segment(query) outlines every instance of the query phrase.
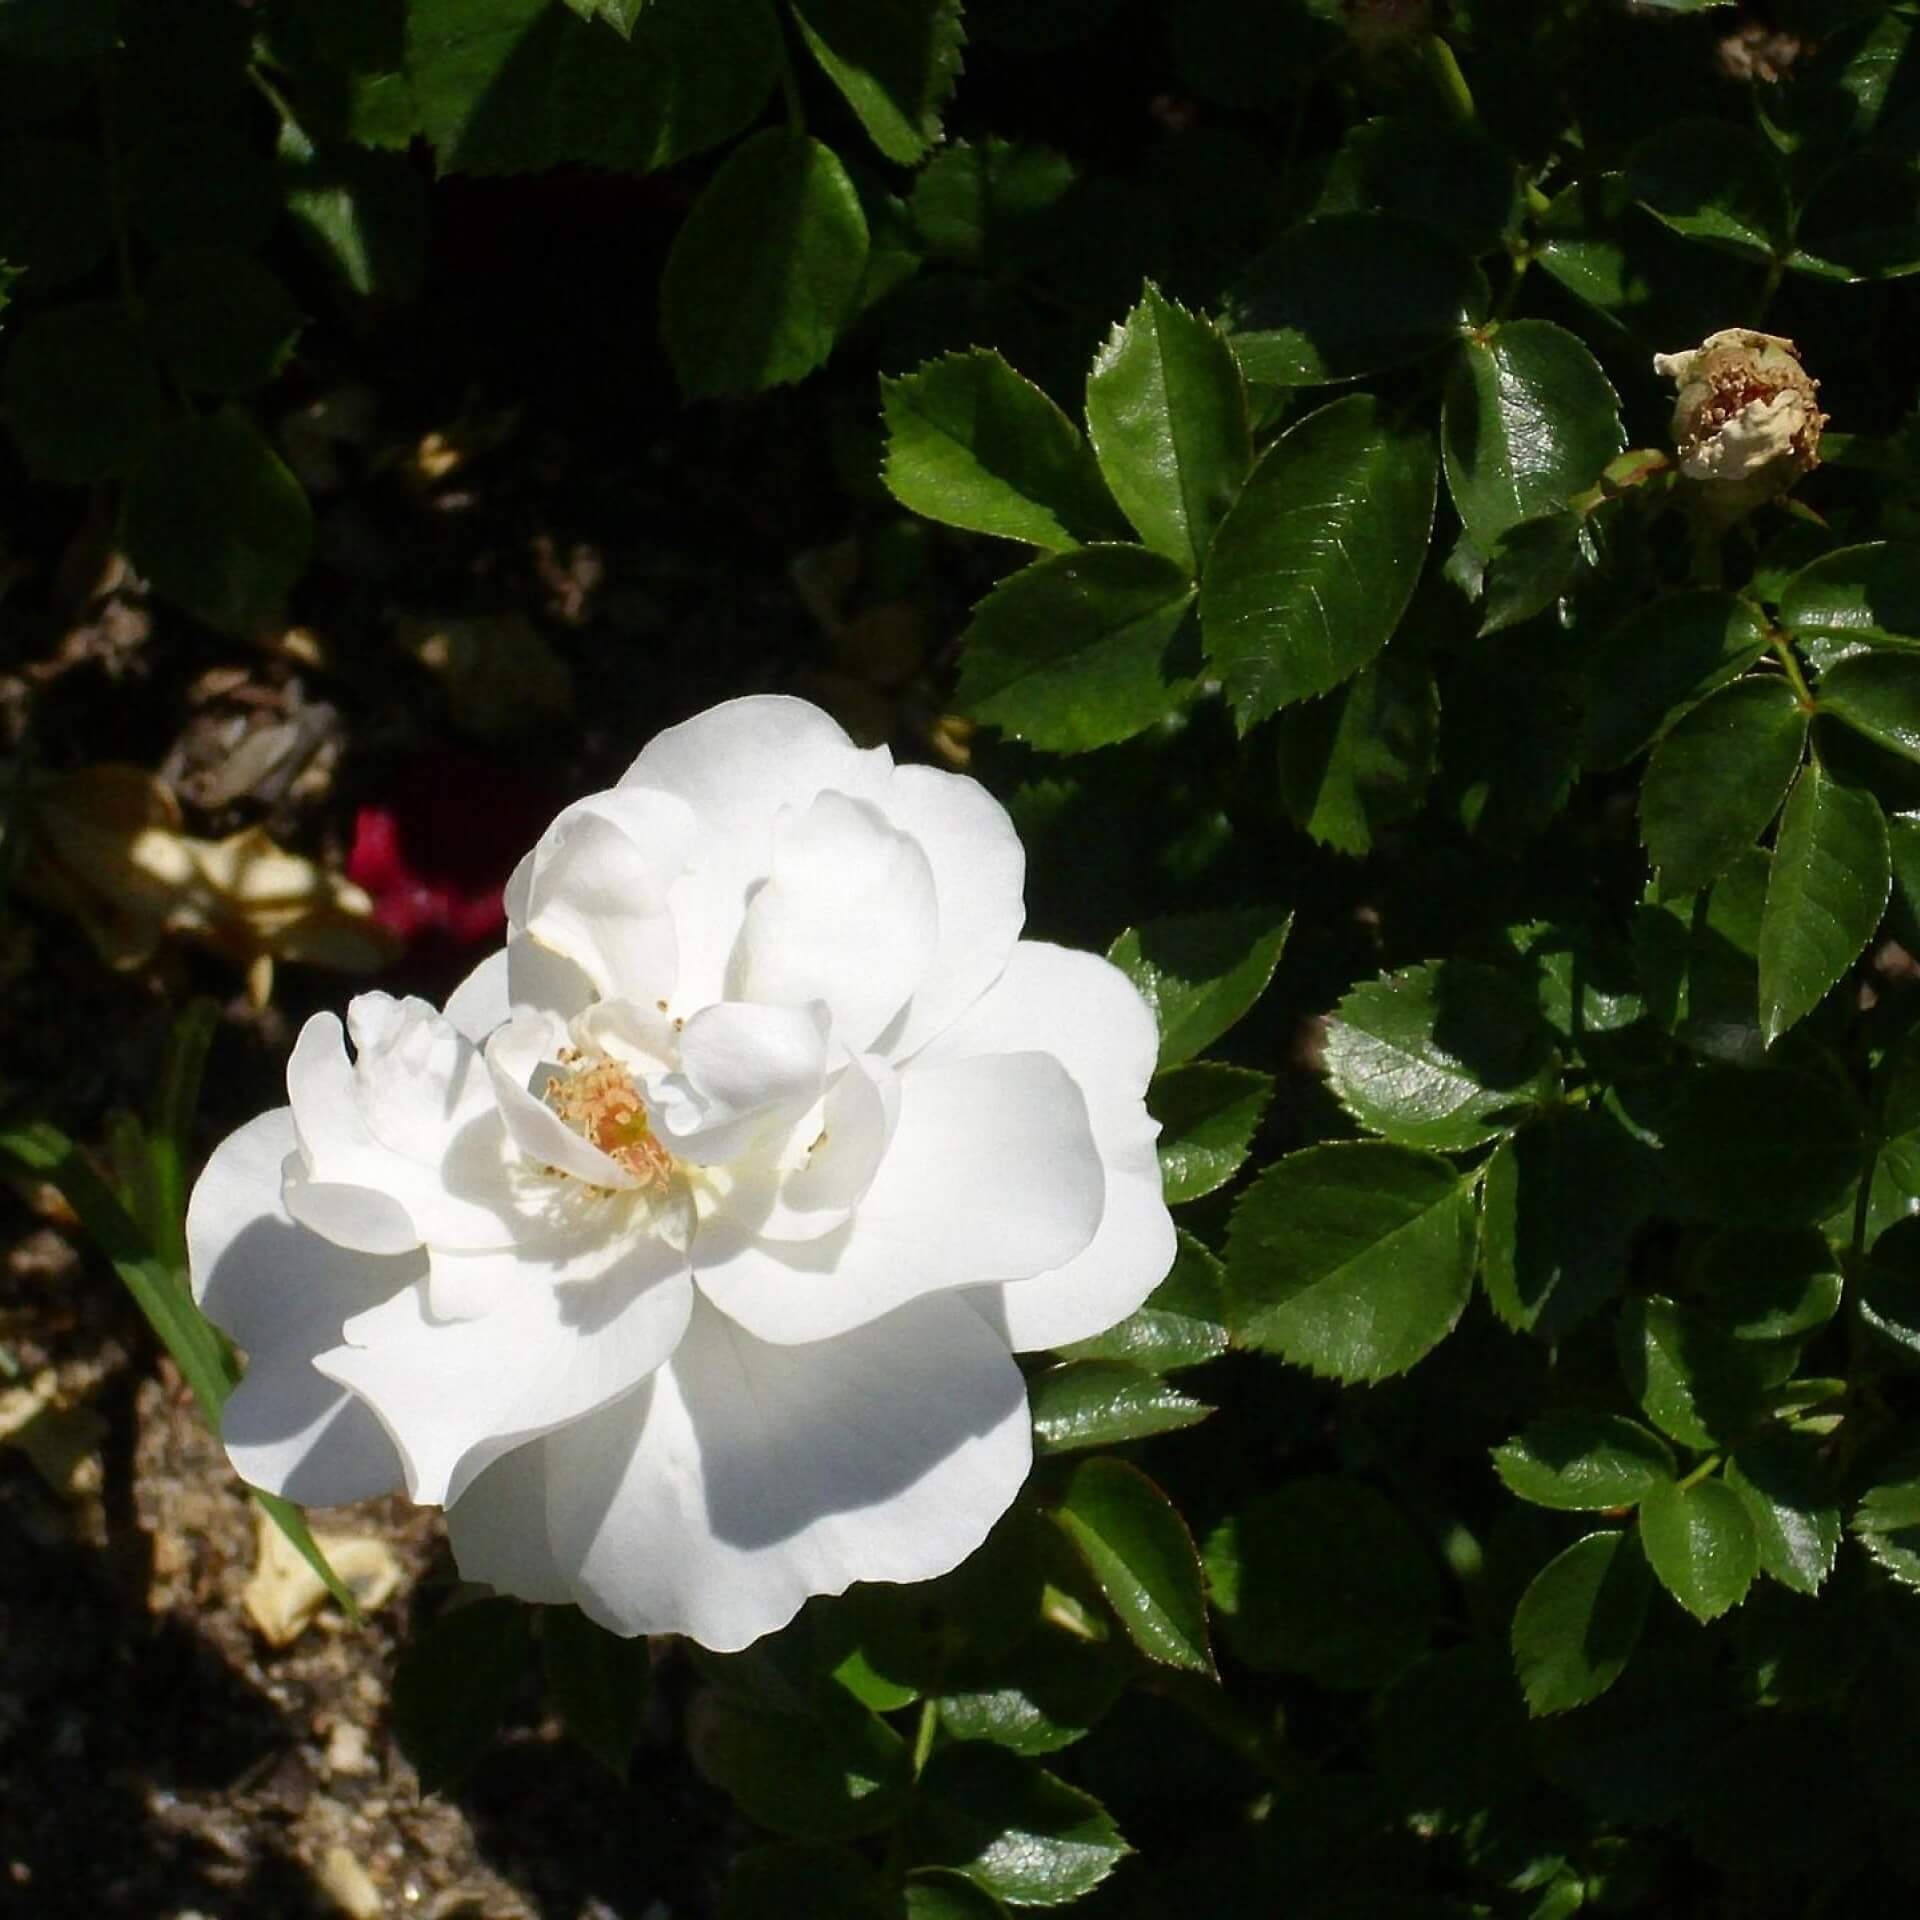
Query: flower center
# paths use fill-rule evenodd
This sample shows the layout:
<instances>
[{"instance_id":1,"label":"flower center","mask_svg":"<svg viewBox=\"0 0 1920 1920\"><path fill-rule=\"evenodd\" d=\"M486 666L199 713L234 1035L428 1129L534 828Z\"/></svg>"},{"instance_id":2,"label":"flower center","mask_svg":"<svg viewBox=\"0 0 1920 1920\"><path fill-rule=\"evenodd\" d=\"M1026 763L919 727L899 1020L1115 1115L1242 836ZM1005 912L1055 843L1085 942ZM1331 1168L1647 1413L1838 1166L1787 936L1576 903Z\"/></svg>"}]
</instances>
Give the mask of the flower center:
<instances>
[{"instance_id":1,"label":"flower center","mask_svg":"<svg viewBox=\"0 0 1920 1920\"><path fill-rule=\"evenodd\" d=\"M564 1070L550 1079L542 1096L567 1127L591 1143L645 1186L665 1188L673 1172L673 1158L653 1133L643 1101L627 1071L612 1059L587 1060L575 1049L565 1049L559 1057Z\"/></svg>"}]
</instances>

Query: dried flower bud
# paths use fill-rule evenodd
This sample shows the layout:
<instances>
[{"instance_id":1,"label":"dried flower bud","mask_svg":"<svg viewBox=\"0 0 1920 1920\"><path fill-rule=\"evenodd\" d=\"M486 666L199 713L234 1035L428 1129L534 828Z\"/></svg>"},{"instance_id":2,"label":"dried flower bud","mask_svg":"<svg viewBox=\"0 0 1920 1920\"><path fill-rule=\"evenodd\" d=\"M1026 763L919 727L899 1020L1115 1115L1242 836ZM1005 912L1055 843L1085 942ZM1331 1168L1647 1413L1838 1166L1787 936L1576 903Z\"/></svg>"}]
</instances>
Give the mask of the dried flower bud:
<instances>
[{"instance_id":1,"label":"dried flower bud","mask_svg":"<svg viewBox=\"0 0 1920 1920\"><path fill-rule=\"evenodd\" d=\"M1711 334L1698 349L1654 357L1655 372L1675 380L1678 390L1671 428L1682 473L1694 482L1710 483L1744 511L1790 486L1795 478L1818 464L1820 435L1826 419L1817 406L1817 383L1806 374L1793 341L1748 329L1730 328Z\"/></svg>"}]
</instances>

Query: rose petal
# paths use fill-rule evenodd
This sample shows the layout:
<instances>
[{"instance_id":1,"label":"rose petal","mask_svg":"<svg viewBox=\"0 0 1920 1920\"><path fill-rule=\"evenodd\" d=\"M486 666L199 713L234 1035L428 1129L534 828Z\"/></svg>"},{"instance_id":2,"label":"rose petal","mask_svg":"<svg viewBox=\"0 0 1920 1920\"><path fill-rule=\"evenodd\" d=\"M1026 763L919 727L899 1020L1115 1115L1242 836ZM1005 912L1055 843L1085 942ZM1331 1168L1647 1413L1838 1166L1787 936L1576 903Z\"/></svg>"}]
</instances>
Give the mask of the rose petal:
<instances>
[{"instance_id":1,"label":"rose petal","mask_svg":"<svg viewBox=\"0 0 1920 1920\"><path fill-rule=\"evenodd\" d=\"M929 1299L834 1341L803 1347L762 1345L709 1309L698 1309L682 1346L645 1390L540 1442L546 1469L543 1493L526 1473L479 1480L465 1497L479 1508L454 1536L463 1574L518 1592L517 1579L546 1570L504 1544L538 1528L543 1506L554 1559L588 1616L619 1633L684 1632L714 1650L733 1651L786 1623L810 1595L839 1593L856 1580L920 1581L947 1572L976 1549L1015 1496L1030 1466L1030 1427L1022 1378L1005 1350L959 1302Z\"/></svg>"},{"instance_id":2,"label":"rose petal","mask_svg":"<svg viewBox=\"0 0 1920 1920\"><path fill-rule=\"evenodd\" d=\"M937 904L938 944L897 1031L887 1035L886 1050L895 1060L907 1059L982 994L1004 969L1024 923L1025 854L1004 807L976 780L920 766L897 767L880 807L889 823L911 835L929 860Z\"/></svg>"},{"instance_id":3,"label":"rose petal","mask_svg":"<svg viewBox=\"0 0 1920 1920\"><path fill-rule=\"evenodd\" d=\"M1153 1016L1124 974L1096 955L1023 940L999 981L919 1056L916 1065L1042 1045L1062 1060L1085 1095L1093 1138L1106 1172L1106 1203L1097 1231L1085 1250L1053 1271L985 1291L977 1302L1017 1352L1056 1347L1103 1331L1135 1310L1171 1268L1176 1244L1155 1150L1159 1127L1145 1109L1144 1094L1158 1054Z\"/></svg>"},{"instance_id":4,"label":"rose petal","mask_svg":"<svg viewBox=\"0 0 1920 1920\"><path fill-rule=\"evenodd\" d=\"M194 1189L186 1218L189 1266L194 1295L208 1315L251 1353L247 1375L223 1409L223 1437L236 1470L247 1482L311 1506L338 1505L392 1491L402 1483L401 1463L369 1409L312 1367L315 1354L337 1343L344 1319L378 1303L419 1273L420 1256L393 1261L348 1252L296 1226L280 1205L281 1166L295 1148L291 1114L284 1107L261 1115L228 1137L214 1152Z\"/></svg>"},{"instance_id":5,"label":"rose petal","mask_svg":"<svg viewBox=\"0 0 1920 1920\"><path fill-rule=\"evenodd\" d=\"M749 1146L789 1132L799 1116L819 1099L826 1073L825 1014L820 1007L789 1008L730 1002L707 1007L689 1021L680 1037L680 1071L655 1076L648 1085L648 1099L657 1112L660 1137L676 1156L702 1165L732 1160Z\"/></svg>"},{"instance_id":6,"label":"rose petal","mask_svg":"<svg viewBox=\"0 0 1920 1920\"><path fill-rule=\"evenodd\" d=\"M569 1043L565 1029L548 1015L519 1013L491 1037L485 1054L501 1116L517 1148L535 1167L558 1169L597 1189L620 1191L639 1187L641 1179L568 1126L536 1091L557 1070L556 1057Z\"/></svg>"},{"instance_id":7,"label":"rose petal","mask_svg":"<svg viewBox=\"0 0 1920 1920\"><path fill-rule=\"evenodd\" d=\"M627 1394L671 1353L681 1337L693 1301L684 1254L651 1232L616 1234L586 1226L542 1256L535 1244L504 1253L437 1255L434 1259L472 1265L443 1284L472 1301L491 1292L494 1310L451 1321L432 1313L432 1291L423 1280L346 1323L343 1340L317 1360L322 1373L357 1392L375 1411L402 1456L410 1497L422 1504L450 1503L491 1462L515 1447ZM599 1201L608 1211L646 1206L615 1196Z\"/></svg>"},{"instance_id":8,"label":"rose petal","mask_svg":"<svg viewBox=\"0 0 1920 1920\"><path fill-rule=\"evenodd\" d=\"M536 1440L514 1449L486 1468L447 1510L446 1523L455 1559L465 1578L494 1587L497 1591L541 1604L571 1604L573 1587L555 1557L548 1530L547 1461L545 1442ZM598 1420L616 1419L633 1400L644 1401L651 1387L644 1383L631 1398L594 1417Z\"/></svg>"},{"instance_id":9,"label":"rose petal","mask_svg":"<svg viewBox=\"0 0 1920 1920\"><path fill-rule=\"evenodd\" d=\"M706 1297L759 1339L782 1343L823 1340L862 1325L923 1294L995 1279L1025 1277L1061 1266L1087 1245L1102 1216L1104 1177L1080 1092L1057 1061L1039 1052L925 1064L917 1060L900 1074L898 1124L872 1183L847 1226L819 1240L781 1243L735 1238L724 1213L703 1222L694 1247L695 1274Z\"/></svg>"},{"instance_id":10,"label":"rose petal","mask_svg":"<svg viewBox=\"0 0 1920 1920\"><path fill-rule=\"evenodd\" d=\"M806 810L787 813L776 826L770 874L751 900L728 971L730 996L788 1006L822 1001L832 1012L834 1038L850 1051L865 1051L894 1018L923 979L940 939L932 870L917 841L893 828L877 807L831 791L820 794Z\"/></svg>"},{"instance_id":11,"label":"rose petal","mask_svg":"<svg viewBox=\"0 0 1920 1920\"><path fill-rule=\"evenodd\" d=\"M508 953L504 947L479 962L447 999L443 1015L452 1028L476 1046L483 1045L490 1032L509 1017Z\"/></svg>"}]
</instances>

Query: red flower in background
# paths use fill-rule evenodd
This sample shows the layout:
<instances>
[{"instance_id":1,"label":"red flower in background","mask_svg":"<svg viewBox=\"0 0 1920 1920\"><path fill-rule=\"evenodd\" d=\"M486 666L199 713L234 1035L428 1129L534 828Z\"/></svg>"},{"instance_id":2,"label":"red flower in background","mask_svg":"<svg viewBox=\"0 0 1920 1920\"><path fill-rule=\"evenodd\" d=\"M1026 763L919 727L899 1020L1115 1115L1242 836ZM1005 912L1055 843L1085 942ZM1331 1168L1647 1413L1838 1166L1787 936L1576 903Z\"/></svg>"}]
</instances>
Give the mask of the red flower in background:
<instances>
[{"instance_id":1,"label":"red flower in background","mask_svg":"<svg viewBox=\"0 0 1920 1920\"><path fill-rule=\"evenodd\" d=\"M499 937L505 923L502 891L516 861L552 814L553 798L487 761L453 754L433 754L407 763L387 785L387 799L358 809L346 875L373 898L376 922L409 944L437 936L459 947Z\"/></svg>"}]
</instances>

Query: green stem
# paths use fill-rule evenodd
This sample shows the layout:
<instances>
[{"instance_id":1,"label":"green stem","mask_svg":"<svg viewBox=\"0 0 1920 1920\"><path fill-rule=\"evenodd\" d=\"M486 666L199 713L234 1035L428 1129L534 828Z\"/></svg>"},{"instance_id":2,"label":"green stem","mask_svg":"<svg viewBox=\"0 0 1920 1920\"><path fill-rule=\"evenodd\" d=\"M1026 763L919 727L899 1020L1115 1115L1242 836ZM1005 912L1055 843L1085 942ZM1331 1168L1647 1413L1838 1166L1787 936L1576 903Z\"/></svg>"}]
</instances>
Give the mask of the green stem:
<instances>
[{"instance_id":1,"label":"green stem","mask_svg":"<svg viewBox=\"0 0 1920 1920\"><path fill-rule=\"evenodd\" d=\"M1721 1455L1713 1454L1687 1474L1679 1483L1679 1489L1683 1494L1702 1482L1718 1469L1721 1463Z\"/></svg>"},{"instance_id":2,"label":"green stem","mask_svg":"<svg viewBox=\"0 0 1920 1920\"><path fill-rule=\"evenodd\" d=\"M911 1777L917 1781L923 1772L933 1750L938 1728L937 1702L930 1696L923 1700L917 1725L911 1759Z\"/></svg>"},{"instance_id":3,"label":"green stem","mask_svg":"<svg viewBox=\"0 0 1920 1920\"><path fill-rule=\"evenodd\" d=\"M1817 703L1790 645L1784 637L1776 635L1771 642L1773 652L1781 664L1801 706L1811 713Z\"/></svg>"},{"instance_id":4,"label":"green stem","mask_svg":"<svg viewBox=\"0 0 1920 1920\"><path fill-rule=\"evenodd\" d=\"M798 79L786 33L782 31L776 35L778 62L777 69L780 89L790 132L797 136L804 136L807 130L805 110Z\"/></svg>"}]
</instances>

